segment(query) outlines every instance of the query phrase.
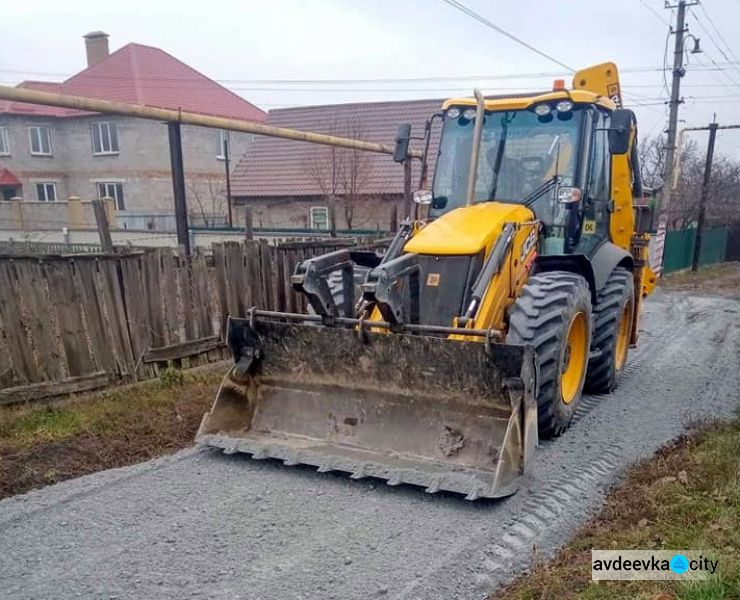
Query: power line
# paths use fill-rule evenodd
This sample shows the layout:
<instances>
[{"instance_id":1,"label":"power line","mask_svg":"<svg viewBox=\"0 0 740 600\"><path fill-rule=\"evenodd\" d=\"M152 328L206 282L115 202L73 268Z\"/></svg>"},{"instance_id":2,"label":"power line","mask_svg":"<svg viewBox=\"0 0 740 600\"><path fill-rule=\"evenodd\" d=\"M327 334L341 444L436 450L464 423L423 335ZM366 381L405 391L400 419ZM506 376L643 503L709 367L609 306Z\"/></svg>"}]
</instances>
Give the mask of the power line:
<instances>
[{"instance_id":1,"label":"power line","mask_svg":"<svg viewBox=\"0 0 740 600\"><path fill-rule=\"evenodd\" d=\"M659 13L644 0L639 0L640 3L658 19L666 26L670 27L670 23L663 18Z\"/></svg>"},{"instance_id":2,"label":"power line","mask_svg":"<svg viewBox=\"0 0 740 600\"><path fill-rule=\"evenodd\" d=\"M662 74L663 86L665 91L668 96L671 92L668 85L667 78L667 67L668 59L667 61L670 37L672 33L672 27L669 25L666 36L665 41L663 59L663 65Z\"/></svg>"},{"instance_id":3,"label":"power line","mask_svg":"<svg viewBox=\"0 0 740 600\"><path fill-rule=\"evenodd\" d=\"M721 41L723 42L729 51L731 57L732 57L737 63L738 59L733 50L715 24L713 20L704 6L703 2L699 6L703 13Z\"/></svg>"},{"instance_id":4,"label":"power line","mask_svg":"<svg viewBox=\"0 0 740 600\"><path fill-rule=\"evenodd\" d=\"M715 46L717 48L724 59L729 62L732 60L725 51L722 47L720 43L717 42L714 36L707 26L706 27L702 21L696 13L692 11L692 15L699 26L705 33L710 40Z\"/></svg>"},{"instance_id":5,"label":"power line","mask_svg":"<svg viewBox=\"0 0 740 600\"><path fill-rule=\"evenodd\" d=\"M563 76L563 71L542 72L450 76L440 76L397 78L337 79L214 79L217 83L228 86L233 84L296 85L320 85L343 84L353 85L391 83L468 81L485 80L509 80L547 78ZM31 79L36 76L46 76L69 77L69 74L55 73L48 73L25 70L0 69L0 73L19 75L23 78ZM620 73L631 74L659 72L671 69L667 67L654 66L622 67ZM191 78L165 77L144 77L139 80L157 82L167 81L174 82L193 82ZM122 76L95 76L97 81L129 81L128 77ZM739 62L719 63L716 68L712 67L700 70L720 70L725 67L740 65L740 61ZM42 82L46 83L61 83L59 82Z\"/></svg>"},{"instance_id":6,"label":"power line","mask_svg":"<svg viewBox=\"0 0 740 600\"><path fill-rule=\"evenodd\" d=\"M552 62L566 69L571 72L575 72L575 69L565 64L512 34L503 28L493 23L484 17L468 8L460 2L456 0L442 0L444 2L499 33Z\"/></svg>"},{"instance_id":7,"label":"power line","mask_svg":"<svg viewBox=\"0 0 740 600\"><path fill-rule=\"evenodd\" d=\"M699 26L706 33L708 38L727 62L728 64L732 64L732 60L728 54L723 48L721 43L717 41L715 37L694 11L692 11L692 15ZM717 61L704 50L705 53L715 67L730 81L732 85L740 85L740 82L732 78L724 68L719 67ZM728 46L728 50L732 53L732 49ZM698 5L703 8L702 4ZM738 68L734 67L737 72Z\"/></svg>"},{"instance_id":8,"label":"power line","mask_svg":"<svg viewBox=\"0 0 740 600\"><path fill-rule=\"evenodd\" d=\"M724 84L728 90L733 89L729 86L736 86L740 85L737 81L733 80L725 69L719 67L718 64L712 56L705 50L701 51L717 69L708 69L712 77L717 81ZM707 63L699 58L697 59L698 64L709 67ZM723 80L719 74L724 75L725 79Z\"/></svg>"}]
</instances>

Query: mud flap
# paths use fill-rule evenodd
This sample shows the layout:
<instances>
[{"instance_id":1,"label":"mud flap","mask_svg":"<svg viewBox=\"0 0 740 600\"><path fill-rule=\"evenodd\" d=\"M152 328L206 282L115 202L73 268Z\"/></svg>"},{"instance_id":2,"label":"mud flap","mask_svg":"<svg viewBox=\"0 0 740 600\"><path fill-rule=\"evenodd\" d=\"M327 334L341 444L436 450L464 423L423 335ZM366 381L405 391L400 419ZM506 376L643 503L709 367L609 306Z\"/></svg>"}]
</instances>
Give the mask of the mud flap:
<instances>
[{"instance_id":1,"label":"mud flap","mask_svg":"<svg viewBox=\"0 0 740 600\"><path fill-rule=\"evenodd\" d=\"M515 492L536 443L536 365L532 348L516 345L448 340L442 337L366 332L361 341L353 329L263 321L229 320L229 343L237 361L222 383L212 410L205 415L197 435L198 443L223 449L226 453L245 452L256 458L282 459L286 464L308 464L322 471L336 470L350 473L352 478L377 477L392 485L404 483L425 487L428 492L443 490L465 494L468 499L504 497Z\"/></svg>"}]
</instances>

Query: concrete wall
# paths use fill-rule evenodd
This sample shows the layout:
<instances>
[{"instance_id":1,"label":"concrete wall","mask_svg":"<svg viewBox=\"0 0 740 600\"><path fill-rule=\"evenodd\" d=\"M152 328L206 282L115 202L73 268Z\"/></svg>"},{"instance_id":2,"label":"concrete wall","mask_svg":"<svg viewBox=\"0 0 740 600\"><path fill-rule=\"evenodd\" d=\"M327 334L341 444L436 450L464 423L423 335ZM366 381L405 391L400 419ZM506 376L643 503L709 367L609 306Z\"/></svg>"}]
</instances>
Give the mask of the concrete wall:
<instances>
[{"instance_id":1,"label":"concrete wall","mask_svg":"<svg viewBox=\"0 0 740 600\"><path fill-rule=\"evenodd\" d=\"M84 199L97 198L97 183L102 181L123 183L126 211L139 213L153 211L173 211L173 203L167 125L154 121L114 116L93 116L58 119L5 115L0 117L0 125L8 128L11 156L0 156L0 167L11 170L23 183L22 197L27 200L37 200L35 183L45 181L56 182L58 200L77 195ZM219 130L189 126L182 126L183 156L191 212L226 212L224 161L217 158L219 143ZM119 153L112 155L93 155L90 124L99 121L116 122L118 131ZM31 156L28 127L34 125L49 125L52 131L52 156ZM240 157L252 142L253 135L230 132L230 153L232 157Z\"/></svg>"},{"instance_id":2,"label":"concrete wall","mask_svg":"<svg viewBox=\"0 0 740 600\"><path fill-rule=\"evenodd\" d=\"M252 209L254 227L275 228L296 228L305 229L310 227L310 208L315 207L329 207L329 203L325 197L283 197L279 198L236 198L235 225L244 226L245 204L251 205ZM392 205L396 205L398 219L402 217L402 198L396 194L382 197L373 196L362 198L353 203L352 229L389 231L390 227ZM350 229L347 219L346 209L348 205L343 199L338 198L334 200L337 229L342 230Z\"/></svg>"},{"instance_id":3,"label":"concrete wall","mask_svg":"<svg viewBox=\"0 0 740 600\"><path fill-rule=\"evenodd\" d=\"M45 231L32 231L0 229L0 241L41 242L52 244L60 243L75 244L101 244L97 231L92 229L68 229L65 234L61 229ZM154 232L122 230L112 230L111 235L113 243L118 246L129 245L140 247L177 247L177 238L175 232ZM191 233L191 248L199 247L210 248L211 244L215 242L235 241L240 242L244 240L244 231L198 231ZM295 239L295 234L275 233L257 233L253 239L264 239L275 243ZM328 234L322 237L329 238Z\"/></svg>"},{"instance_id":4,"label":"concrete wall","mask_svg":"<svg viewBox=\"0 0 740 600\"><path fill-rule=\"evenodd\" d=\"M40 231L49 232L61 231L65 228L81 228L97 230L96 220L91 202L78 199L71 199L67 201L49 202L25 201L8 201L0 202L0 230L16 231L16 235L24 235L30 232ZM112 200L105 200L104 203L110 225L115 228L115 209Z\"/></svg>"}]
</instances>

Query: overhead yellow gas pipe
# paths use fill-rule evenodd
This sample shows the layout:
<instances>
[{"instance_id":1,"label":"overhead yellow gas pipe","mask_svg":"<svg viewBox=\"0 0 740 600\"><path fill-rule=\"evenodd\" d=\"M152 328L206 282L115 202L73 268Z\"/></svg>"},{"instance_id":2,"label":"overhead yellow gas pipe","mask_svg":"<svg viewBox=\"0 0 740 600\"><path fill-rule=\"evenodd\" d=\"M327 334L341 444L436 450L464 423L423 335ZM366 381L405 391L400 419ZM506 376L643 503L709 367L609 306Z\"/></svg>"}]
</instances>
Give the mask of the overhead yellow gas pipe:
<instances>
[{"instance_id":1,"label":"overhead yellow gas pipe","mask_svg":"<svg viewBox=\"0 0 740 600\"><path fill-rule=\"evenodd\" d=\"M0 86L0 99L27 103L60 107L106 114L110 114L199 126L267 136L358 150L393 155L395 146L336 136L259 124L251 121L204 115L196 113L137 105L92 98L74 96L8 86ZM422 152L417 150L409 150L409 156L413 158L422 158Z\"/></svg>"}]
</instances>

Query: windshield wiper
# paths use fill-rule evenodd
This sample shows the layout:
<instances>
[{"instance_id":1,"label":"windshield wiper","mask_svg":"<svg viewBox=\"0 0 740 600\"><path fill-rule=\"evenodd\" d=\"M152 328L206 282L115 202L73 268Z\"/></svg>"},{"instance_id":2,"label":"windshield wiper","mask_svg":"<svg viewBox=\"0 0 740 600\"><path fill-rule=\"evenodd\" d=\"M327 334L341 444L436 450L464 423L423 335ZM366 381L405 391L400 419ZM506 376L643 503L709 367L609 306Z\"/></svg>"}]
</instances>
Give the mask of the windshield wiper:
<instances>
[{"instance_id":1,"label":"windshield wiper","mask_svg":"<svg viewBox=\"0 0 740 600\"><path fill-rule=\"evenodd\" d=\"M516 116L516 112L506 112L502 118L501 123L501 138L498 144L492 175L493 181L490 197L494 199L498 185L498 180L503 160L508 134L508 126Z\"/></svg>"},{"instance_id":2,"label":"windshield wiper","mask_svg":"<svg viewBox=\"0 0 740 600\"><path fill-rule=\"evenodd\" d=\"M545 194L554 186L560 183L561 179L559 175L555 174L549 179L527 196L525 198L522 203L525 206L529 206Z\"/></svg>"}]
</instances>

